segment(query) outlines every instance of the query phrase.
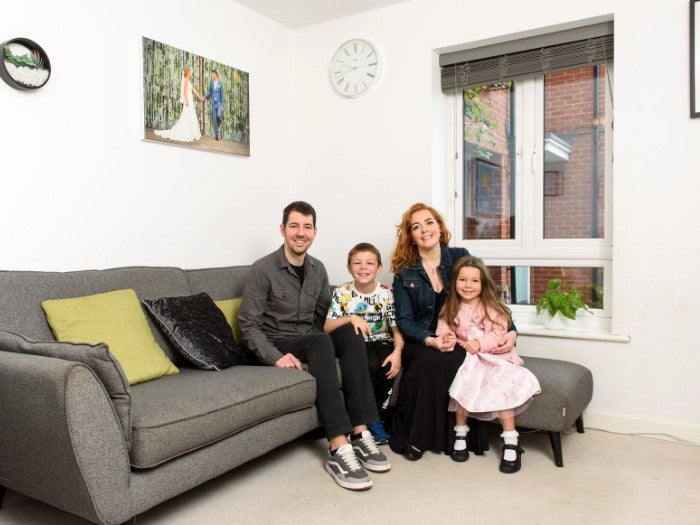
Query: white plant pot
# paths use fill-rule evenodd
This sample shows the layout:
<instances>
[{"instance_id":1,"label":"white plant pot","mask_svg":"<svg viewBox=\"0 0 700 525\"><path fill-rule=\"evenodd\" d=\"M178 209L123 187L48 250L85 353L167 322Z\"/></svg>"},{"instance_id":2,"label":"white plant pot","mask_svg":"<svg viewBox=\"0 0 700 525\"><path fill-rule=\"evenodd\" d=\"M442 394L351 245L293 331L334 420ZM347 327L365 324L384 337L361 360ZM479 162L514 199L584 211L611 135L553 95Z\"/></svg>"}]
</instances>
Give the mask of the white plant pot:
<instances>
[{"instance_id":1,"label":"white plant pot","mask_svg":"<svg viewBox=\"0 0 700 525\"><path fill-rule=\"evenodd\" d=\"M567 318L563 316L559 311L552 317L548 312L546 315L545 324L545 328L551 330L562 330L566 329L567 325Z\"/></svg>"}]
</instances>

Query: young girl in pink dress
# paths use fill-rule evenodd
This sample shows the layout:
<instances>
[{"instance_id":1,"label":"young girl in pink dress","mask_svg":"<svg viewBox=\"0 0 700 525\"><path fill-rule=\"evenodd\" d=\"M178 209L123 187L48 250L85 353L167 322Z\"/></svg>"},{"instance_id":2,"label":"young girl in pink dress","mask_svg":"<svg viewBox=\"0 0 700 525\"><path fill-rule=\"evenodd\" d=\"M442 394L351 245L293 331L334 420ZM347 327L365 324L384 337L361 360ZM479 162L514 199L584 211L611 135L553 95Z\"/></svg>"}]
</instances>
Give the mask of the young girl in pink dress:
<instances>
[{"instance_id":1,"label":"young girl in pink dress","mask_svg":"<svg viewBox=\"0 0 700 525\"><path fill-rule=\"evenodd\" d=\"M467 256L459 259L455 264L452 272L448 295L440 313L436 335L451 344L456 343L468 352L453 381L449 391L451 400L449 410L455 411L455 436L451 459L460 462L468 460L467 437L469 429L467 422L468 416L483 420L491 420L498 417L503 428L504 445L499 470L505 473L514 473L520 469L522 449L518 444L518 433L515 429L515 415L525 409L532 396L540 392L540 386L535 376L523 366L523 361L513 350L502 353L496 353L498 343L512 324L511 312L500 299L496 286L483 261L477 257Z\"/></svg>"}]
</instances>

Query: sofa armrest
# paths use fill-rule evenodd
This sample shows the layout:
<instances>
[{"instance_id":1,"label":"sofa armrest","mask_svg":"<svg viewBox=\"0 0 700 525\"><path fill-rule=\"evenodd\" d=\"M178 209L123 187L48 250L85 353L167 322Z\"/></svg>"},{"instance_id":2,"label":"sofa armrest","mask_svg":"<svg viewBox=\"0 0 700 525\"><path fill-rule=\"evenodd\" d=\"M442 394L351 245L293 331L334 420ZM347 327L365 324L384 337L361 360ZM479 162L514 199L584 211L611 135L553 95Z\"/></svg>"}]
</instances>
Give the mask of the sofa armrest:
<instances>
[{"instance_id":1,"label":"sofa armrest","mask_svg":"<svg viewBox=\"0 0 700 525\"><path fill-rule=\"evenodd\" d=\"M0 351L0 481L1 485L92 521L103 523L119 523L131 518L129 486L129 457L120 427L103 386L87 366L71 361L47 357L7 352Z\"/></svg>"}]
</instances>

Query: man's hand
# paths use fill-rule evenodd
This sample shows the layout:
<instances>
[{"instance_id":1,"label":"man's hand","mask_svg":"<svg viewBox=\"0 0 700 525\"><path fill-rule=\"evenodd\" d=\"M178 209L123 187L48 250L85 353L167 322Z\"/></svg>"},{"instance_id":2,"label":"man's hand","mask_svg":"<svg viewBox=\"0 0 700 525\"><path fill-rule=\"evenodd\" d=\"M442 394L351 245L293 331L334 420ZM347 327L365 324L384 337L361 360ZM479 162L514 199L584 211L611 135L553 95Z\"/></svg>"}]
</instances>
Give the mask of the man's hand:
<instances>
[{"instance_id":1,"label":"man's hand","mask_svg":"<svg viewBox=\"0 0 700 525\"><path fill-rule=\"evenodd\" d=\"M295 368L301 370L302 368L301 362L293 355L291 353L287 353L280 358L275 362L275 367L286 368Z\"/></svg>"}]
</instances>

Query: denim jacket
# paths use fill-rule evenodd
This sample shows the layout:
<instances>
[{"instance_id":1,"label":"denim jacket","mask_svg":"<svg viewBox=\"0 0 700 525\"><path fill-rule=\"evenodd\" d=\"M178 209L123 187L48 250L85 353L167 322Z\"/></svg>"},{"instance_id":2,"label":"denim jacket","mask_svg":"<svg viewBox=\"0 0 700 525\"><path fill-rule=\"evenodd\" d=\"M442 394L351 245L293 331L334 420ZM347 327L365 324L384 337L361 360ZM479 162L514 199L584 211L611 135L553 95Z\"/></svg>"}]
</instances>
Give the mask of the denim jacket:
<instances>
[{"instance_id":1,"label":"denim jacket","mask_svg":"<svg viewBox=\"0 0 700 525\"><path fill-rule=\"evenodd\" d=\"M404 337L411 341L423 343L426 338L435 334L430 332L428 328L433 320L440 313L435 311L435 303L436 295L429 278L422 265L419 257L415 265L405 269L394 277L393 288L397 326ZM465 248L458 248L441 246L441 258L438 270L445 288L449 286L451 273L455 263L459 258L470 254Z\"/></svg>"}]
</instances>

